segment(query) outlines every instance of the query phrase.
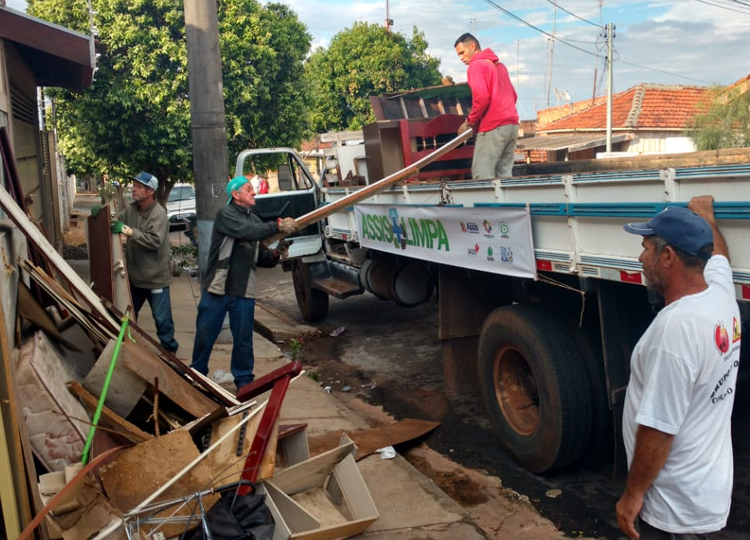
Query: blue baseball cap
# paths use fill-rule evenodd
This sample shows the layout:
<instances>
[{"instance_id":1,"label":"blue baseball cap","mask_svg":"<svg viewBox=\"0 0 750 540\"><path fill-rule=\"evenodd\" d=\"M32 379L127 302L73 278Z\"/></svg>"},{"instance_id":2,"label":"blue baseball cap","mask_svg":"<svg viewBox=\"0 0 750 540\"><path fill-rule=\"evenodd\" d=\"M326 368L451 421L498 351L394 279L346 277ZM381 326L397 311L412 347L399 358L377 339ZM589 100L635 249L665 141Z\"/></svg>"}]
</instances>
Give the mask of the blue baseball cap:
<instances>
[{"instance_id":1,"label":"blue baseball cap","mask_svg":"<svg viewBox=\"0 0 750 540\"><path fill-rule=\"evenodd\" d=\"M706 259L710 258L710 254L701 251L701 249L713 243L713 232L707 221L694 212L685 207L669 206L646 223L630 223L622 226L627 232L644 236L658 236L674 246L686 252L691 255Z\"/></svg>"},{"instance_id":2,"label":"blue baseball cap","mask_svg":"<svg viewBox=\"0 0 750 540\"><path fill-rule=\"evenodd\" d=\"M144 171L131 178L149 188L154 190L158 189L159 183L157 178L153 175Z\"/></svg>"},{"instance_id":3,"label":"blue baseball cap","mask_svg":"<svg viewBox=\"0 0 750 540\"><path fill-rule=\"evenodd\" d=\"M232 199L232 192L238 190L245 184L249 182L248 178L244 176L237 176L232 178L227 185L226 189L227 197L228 195L227 205L231 203Z\"/></svg>"}]
</instances>

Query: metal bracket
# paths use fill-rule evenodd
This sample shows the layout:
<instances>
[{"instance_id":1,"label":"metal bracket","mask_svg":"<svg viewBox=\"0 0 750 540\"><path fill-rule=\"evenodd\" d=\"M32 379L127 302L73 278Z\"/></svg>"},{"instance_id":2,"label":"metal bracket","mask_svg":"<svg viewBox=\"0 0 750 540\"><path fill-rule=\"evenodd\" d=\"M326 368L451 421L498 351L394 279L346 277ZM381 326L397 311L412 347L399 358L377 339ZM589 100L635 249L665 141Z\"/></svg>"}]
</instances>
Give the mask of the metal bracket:
<instances>
[{"instance_id":1,"label":"metal bracket","mask_svg":"<svg viewBox=\"0 0 750 540\"><path fill-rule=\"evenodd\" d=\"M240 429L239 436L236 448L236 456L241 456L243 452L245 439L247 430L247 423L244 423ZM244 420L249 415L249 411L247 410L242 413L242 419Z\"/></svg>"},{"instance_id":2,"label":"metal bracket","mask_svg":"<svg viewBox=\"0 0 750 540\"><path fill-rule=\"evenodd\" d=\"M454 202L451 194L449 185L447 180L442 180L440 187L440 201L439 206L451 205L455 203Z\"/></svg>"}]
</instances>

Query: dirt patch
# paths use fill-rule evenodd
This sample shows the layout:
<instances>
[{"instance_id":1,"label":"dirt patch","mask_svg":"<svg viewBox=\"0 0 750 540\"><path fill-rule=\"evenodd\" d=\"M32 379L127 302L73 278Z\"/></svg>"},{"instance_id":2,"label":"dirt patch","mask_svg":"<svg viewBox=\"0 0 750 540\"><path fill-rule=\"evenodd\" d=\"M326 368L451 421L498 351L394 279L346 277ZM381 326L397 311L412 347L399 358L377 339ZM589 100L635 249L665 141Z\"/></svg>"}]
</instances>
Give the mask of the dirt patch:
<instances>
[{"instance_id":1,"label":"dirt patch","mask_svg":"<svg viewBox=\"0 0 750 540\"><path fill-rule=\"evenodd\" d=\"M423 474L435 482L437 486L463 507L469 507L478 505L488 501L489 499L482 491L479 485L474 482L466 475L457 471L437 471L430 465L428 461L420 456L410 455L407 458L409 462Z\"/></svg>"},{"instance_id":2,"label":"dirt patch","mask_svg":"<svg viewBox=\"0 0 750 540\"><path fill-rule=\"evenodd\" d=\"M299 340L301 344L297 358L303 364L310 375L324 387L329 387L332 392L352 392L365 391L371 388L373 381L368 374L357 368L339 361L339 348L343 346L343 337L331 337L326 334L320 336L316 336Z\"/></svg>"}]
</instances>

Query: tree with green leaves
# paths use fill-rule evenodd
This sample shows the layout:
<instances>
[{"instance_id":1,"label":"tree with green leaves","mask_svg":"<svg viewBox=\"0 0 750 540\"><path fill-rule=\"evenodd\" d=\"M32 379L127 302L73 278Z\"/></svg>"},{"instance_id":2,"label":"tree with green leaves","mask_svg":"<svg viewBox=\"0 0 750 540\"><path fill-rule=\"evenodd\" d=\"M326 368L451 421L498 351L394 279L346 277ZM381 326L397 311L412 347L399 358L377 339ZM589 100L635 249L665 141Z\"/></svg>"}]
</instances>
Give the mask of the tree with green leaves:
<instances>
[{"instance_id":1,"label":"tree with green leaves","mask_svg":"<svg viewBox=\"0 0 750 540\"><path fill-rule=\"evenodd\" d=\"M438 70L440 60L425 53L428 45L423 33L414 28L411 40L399 33L390 33L383 27L376 24L357 23L334 36L329 47L317 49L307 61L305 69L313 94L313 105L311 118L314 130L320 132L350 129L357 130L375 120L370 105L369 96L402 91L440 84L441 76Z\"/></svg>"},{"instance_id":2,"label":"tree with green leaves","mask_svg":"<svg viewBox=\"0 0 750 540\"><path fill-rule=\"evenodd\" d=\"M693 141L698 150L714 150L724 148L741 148L750 146L750 90L746 89L744 93L740 87L729 88L713 88L710 93L711 98L702 111L691 120L687 134Z\"/></svg>"},{"instance_id":3,"label":"tree with green leaves","mask_svg":"<svg viewBox=\"0 0 750 540\"><path fill-rule=\"evenodd\" d=\"M114 177L132 175L143 169L156 175L168 191L175 182L192 180L192 148L190 128L190 109L183 0L93 0L94 22L98 29L97 50L99 54L94 84L81 95L58 89L46 90L53 103L49 121L57 128L61 151L66 156L69 173ZM309 50L311 37L294 12L282 4L261 5L258 0L225 0L219 3L219 24L229 155L232 161L240 149L261 146L297 145L309 133L307 108L309 96L303 77L303 61ZM84 33L89 31L89 14L86 0L29 0L28 13ZM160 200L167 195L160 186Z\"/></svg>"}]
</instances>

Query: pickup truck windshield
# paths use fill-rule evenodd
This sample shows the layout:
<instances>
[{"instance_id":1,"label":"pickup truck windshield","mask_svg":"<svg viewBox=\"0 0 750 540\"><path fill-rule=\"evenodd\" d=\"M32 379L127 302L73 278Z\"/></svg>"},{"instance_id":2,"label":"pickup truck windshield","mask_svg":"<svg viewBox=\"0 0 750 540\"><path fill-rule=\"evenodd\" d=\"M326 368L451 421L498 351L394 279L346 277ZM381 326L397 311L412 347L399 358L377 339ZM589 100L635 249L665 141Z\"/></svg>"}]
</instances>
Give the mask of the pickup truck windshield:
<instances>
[{"instance_id":1,"label":"pickup truck windshield","mask_svg":"<svg viewBox=\"0 0 750 540\"><path fill-rule=\"evenodd\" d=\"M185 200L195 199L195 194L193 186L175 186L170 193L168 198L168 202L175 202Z\"/></svg>"}]
</instances>

